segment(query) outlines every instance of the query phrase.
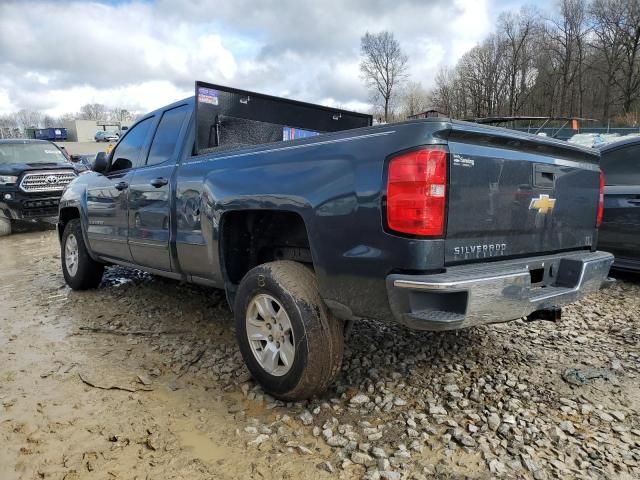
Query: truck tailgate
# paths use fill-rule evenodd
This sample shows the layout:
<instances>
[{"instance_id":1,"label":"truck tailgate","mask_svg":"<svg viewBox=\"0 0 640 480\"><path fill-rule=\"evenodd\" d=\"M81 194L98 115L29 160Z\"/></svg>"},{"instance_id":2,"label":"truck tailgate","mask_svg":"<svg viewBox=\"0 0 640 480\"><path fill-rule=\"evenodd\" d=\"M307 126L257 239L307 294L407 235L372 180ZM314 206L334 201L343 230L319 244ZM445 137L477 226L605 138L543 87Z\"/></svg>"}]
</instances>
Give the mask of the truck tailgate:
<instances>
[{"instance_id":1,"label":"truck tailgate","mask_svg":"<svg viewBox=\"0 0 640 480\"><path fill-rule=\"evenodd\" d=\"M597 153L563 142L509 130L453 121L449 137L450 163L447 224L445 246L445 264L479 261L494 257L514 257L588 248L593 244L599 196L599 158Z\"/></svg>"}]
</instances>

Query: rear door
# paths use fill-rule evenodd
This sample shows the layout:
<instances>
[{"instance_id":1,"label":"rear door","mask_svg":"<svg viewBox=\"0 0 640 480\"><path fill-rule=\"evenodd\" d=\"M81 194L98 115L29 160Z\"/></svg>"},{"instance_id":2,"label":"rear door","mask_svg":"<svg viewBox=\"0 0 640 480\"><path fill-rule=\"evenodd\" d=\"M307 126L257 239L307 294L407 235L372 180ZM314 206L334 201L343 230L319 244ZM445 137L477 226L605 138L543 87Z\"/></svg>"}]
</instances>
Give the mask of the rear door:
<instances>
[{"instance_id":1,"label":"rear door","mask_svg":"<svg viewBox=\"0 0 640 480\"><path fill-rule=\"evenodd\" d=\"M494 257L514 257L585 248L592 246L598 205L599 171L597 154L560 142L504 129L466 125L458 131L454 130L449 137L450 165L445 264L472 262Z\"/></svg>"},{"instance_id":2,"label":"rear door","mask_svg":"<svg viewBox=\"0 0 640 480\"><path fill-rule=\"evenodd\" d=\"M170 245L172 194L173 175L181 150L183 131L186 127L188 114L190 110L186 104L164 112L153 137L148 155L143 163L135 172L129 190L129 245L134 262L139 265L166 271L172 271Z\"/></svg>"},{"instance_id":3,"label":"rear door","mask_svg":"<svg viewBox=\"0 0 640 480\"><path fill-rule=\"evenodd\" d=\"M153 116L142 120L132 128L112 152L110 169L106 174L100 177L87 188L88 234L91 249L99 255L124 261L131 261L132 257L127 243L128 229L128 190L136 166L138 166L143 152L147 150L154 121Z\"/></svg>"},{"instance_id":4,"label":"rear door","mask_svg":"<svg viewBox=\"0 0 640 480\"><path fill-rule=\"evenodd\" d=\"M612 253L616 256L616 260L621 259L640 260L640 141L639 143L606 150L602 153L601 166L605 176L605 197L603 221L599 233L599 248Z\"/></svg>"}]
</instances>

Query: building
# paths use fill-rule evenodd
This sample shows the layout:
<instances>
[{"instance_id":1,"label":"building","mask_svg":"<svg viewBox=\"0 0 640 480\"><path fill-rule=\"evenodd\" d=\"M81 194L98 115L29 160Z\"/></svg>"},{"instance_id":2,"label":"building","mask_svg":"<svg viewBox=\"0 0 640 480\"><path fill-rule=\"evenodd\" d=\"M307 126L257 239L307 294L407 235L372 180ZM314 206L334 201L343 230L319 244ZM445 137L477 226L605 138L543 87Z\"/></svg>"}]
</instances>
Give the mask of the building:
<instances>
[{"instance_id":1,"label":"building","mask_svg":"<svg viewBox=\"0 0 640 480\"><path fill-rule=\"evenodd\" d=\"M432 107L428 109L423 112L413 115L408 116L407 119L413 119L434 118L448 118L448 115L446 113L438 111L437 109Z\"/></svg>"},{"instance_id":2,"label":"building","mask_svg":"<svg viewBox=\"0 0 640 480\"><path fill-rule=\"evenodd\" d=\"M117 132L121 131L124 127L128 127L132 125L134 121L116 121L112 122L89 120L72 120L70 121L63 122L63 127L67 129L68 141L81 142L93 142L95 135L98 130L110 131Z\"/></svg>"}]
</instances>

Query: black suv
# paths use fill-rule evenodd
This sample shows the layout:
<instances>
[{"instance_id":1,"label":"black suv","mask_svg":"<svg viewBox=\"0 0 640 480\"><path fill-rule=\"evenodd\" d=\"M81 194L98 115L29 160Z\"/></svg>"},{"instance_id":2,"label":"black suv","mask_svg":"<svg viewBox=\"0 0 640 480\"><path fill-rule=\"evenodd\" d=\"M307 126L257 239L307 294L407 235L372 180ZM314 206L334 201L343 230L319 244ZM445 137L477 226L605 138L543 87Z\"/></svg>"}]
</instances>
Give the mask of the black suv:
<instances>
[{"instance_id":1,"label":"black suv","mask_svg":"<svg viewBox=\"0 0 640 480\"><path fill-rule=\"evenodd\" d=\"M60 148L52 142L41 140L11 139L0 141L0 236L11 234L12 221L36 221L53 219L57 217L59 200L65 187L77 176L74 166Z\"/></svg>"},{"instance_id":2,"label":"black suv","mask_svg":"<svg viewBox=\"0 0 640 480\"><path fill-rule=\"evenodd\" d=\"M599 233L598 248L611 252L615 255L614 268L629 270L640 271L640 137L631 137L598 147L601 153L601 168L604 173L605 183L603 220Z\"/></svg>"}]
</instances>

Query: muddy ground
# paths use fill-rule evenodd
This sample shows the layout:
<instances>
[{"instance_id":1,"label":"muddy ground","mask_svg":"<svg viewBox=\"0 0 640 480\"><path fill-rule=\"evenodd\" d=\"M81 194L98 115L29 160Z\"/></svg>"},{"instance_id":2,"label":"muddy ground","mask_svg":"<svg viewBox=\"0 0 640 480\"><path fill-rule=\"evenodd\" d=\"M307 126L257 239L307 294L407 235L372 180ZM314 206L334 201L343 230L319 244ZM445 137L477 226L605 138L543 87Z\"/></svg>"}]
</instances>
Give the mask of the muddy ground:
<instances>
[{"instance_id":1,"label":"muddy ground","mask_svg":"<svg viewBox=\"0 0 640 480\"><path fill-rule=\"evenodd\" d=\"M0 238L0 479L90 479L372 478L640 478L640 280L627 276L614 287L566 309L561 324L514 322L451 333L423 333L367 321L355 325L339 380L324 397L300 404L283 404L267 396L248 377L235 344L232 318L221 292L185 285L116 266L109 269L99 290L73 293L63 283L55 231L36 231Z\"/></svg>"}]
</instances>

